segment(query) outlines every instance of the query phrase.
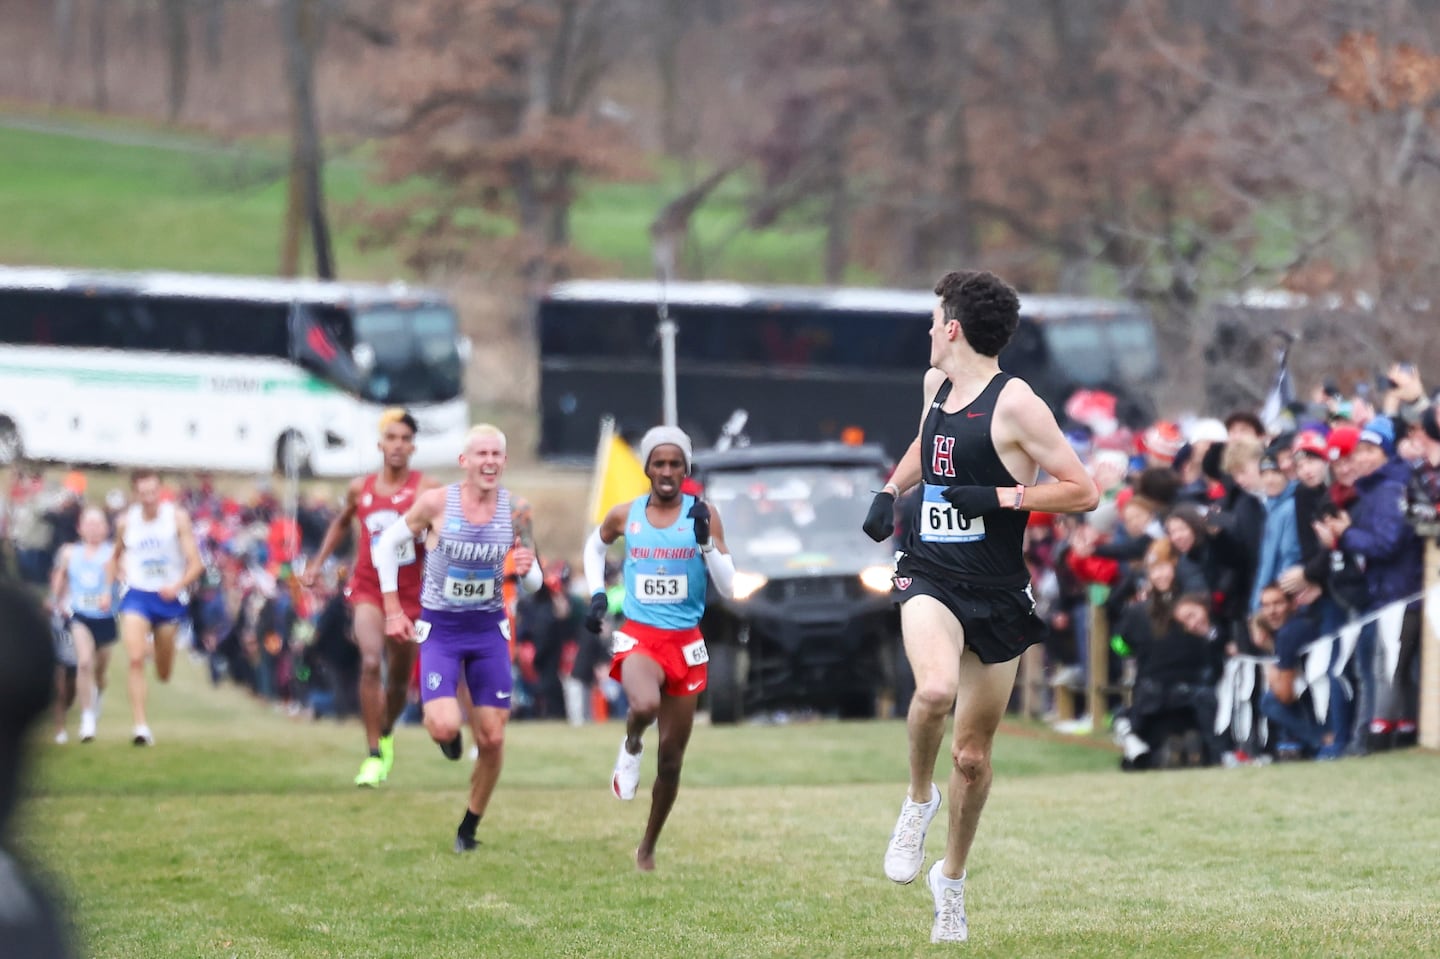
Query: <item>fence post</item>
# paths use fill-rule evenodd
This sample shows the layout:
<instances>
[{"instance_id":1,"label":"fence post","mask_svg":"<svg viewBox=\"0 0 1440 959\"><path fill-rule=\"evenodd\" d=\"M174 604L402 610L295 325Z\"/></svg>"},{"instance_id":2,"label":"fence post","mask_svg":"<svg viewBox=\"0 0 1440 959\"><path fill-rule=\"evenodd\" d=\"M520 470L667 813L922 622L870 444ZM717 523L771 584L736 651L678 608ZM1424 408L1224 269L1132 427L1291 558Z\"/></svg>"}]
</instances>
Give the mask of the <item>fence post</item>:
<instances>
[{"instance_id":1,"label":"fence post","mask_svg":"<svg viewBox=\"0 0 1440 959\"><path fill-rule=\"evenodd\" d=\"M1418 739L1420 745L1430 749L1440 749L1440 631L1436 627L1436 621L1440 616L1435 609L1437 589L1440 584L1440 537L1433 537L1427 541L1425 554L1424 595L1422 599L1422 631L1419 728Z\"/></svg>"},{"instance_id":2,"label":"fence post","mask_svg":"<svg viewBox=\"0 0 1440 959\"><path fill-rule=\"evenodd\" d=\"M1044 712L1044 654L1043 647L1033 644L1022 653L1020 668L1020 681L1021 689L1020 706L1022 715L1028 719L1039 718Z\"/></svg>"},{"instance_id":3,"label":"fence post","mask_svg":"<svg viewBox=\"0 0 1440 959\"><path fill-rule=\"evenodd\" d=\"M1108 667L1110 638L1108 621L1103 600L1108 597L1108 589L1097 597L1096 590L1092 589L1089 601L1089 626L1087 646L1088 660L1086 691L1086 705L1091 717L1093 734L1103 734L1105 730L1106 698L1105 691L1109 685Z\"/></svg>"}]
</instances>

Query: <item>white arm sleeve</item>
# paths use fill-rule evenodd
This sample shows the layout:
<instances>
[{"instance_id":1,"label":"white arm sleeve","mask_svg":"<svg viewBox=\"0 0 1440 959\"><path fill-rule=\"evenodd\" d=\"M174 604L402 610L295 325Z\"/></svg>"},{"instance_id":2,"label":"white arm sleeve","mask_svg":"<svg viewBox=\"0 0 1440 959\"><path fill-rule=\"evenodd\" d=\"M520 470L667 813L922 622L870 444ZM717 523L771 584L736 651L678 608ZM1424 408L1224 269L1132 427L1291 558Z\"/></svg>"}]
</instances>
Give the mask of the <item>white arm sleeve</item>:
<instances>
[{"instance_id":1,"label":"white arm sleeve","mask_svg":"<svg viewBox=\"0 0 1440 959\"><path fill-rule=\"evenodd\" d=\"M538 560L533 563L528 571L520 578L519 582L527 594L533 594L540 588L543 583L543 575Z\"/></svg>"},{"instance_id":2,"label":"white arm sleeve","mask_svg":"<svg viewBox=\"0 0 1440 959\"><path fill-rule=\"evenodd\" d=\"M385 529L372 548L372 560L377 570L381 593L392 593L398 591L399 552L407 541L413 539L414 535L402 516Z\"/></svg>"},{"instance_id":3,"label":"white arm sleeve","mask_svg":"<svg viewBox=\"0 0 1440 959\"><path fill-rule=\"evenodd\" d=\"M733 582L735 570L732 558L729 554L723 553L716 548L704 553L704 560L705 566L718 592L726 598L733 598Z\"/></svg>"},{"instance_id":4,"label":"white arm sleeve","mask_svg":"<svg viewBox=\"0 0 1440 959\"><path fill-rule=\"evenodd\" d=\"M596 527L584 543L583 568L589 597L605 590L605 562L607 547L600 537L599 527Z\"/></svg>"}]
</instances>

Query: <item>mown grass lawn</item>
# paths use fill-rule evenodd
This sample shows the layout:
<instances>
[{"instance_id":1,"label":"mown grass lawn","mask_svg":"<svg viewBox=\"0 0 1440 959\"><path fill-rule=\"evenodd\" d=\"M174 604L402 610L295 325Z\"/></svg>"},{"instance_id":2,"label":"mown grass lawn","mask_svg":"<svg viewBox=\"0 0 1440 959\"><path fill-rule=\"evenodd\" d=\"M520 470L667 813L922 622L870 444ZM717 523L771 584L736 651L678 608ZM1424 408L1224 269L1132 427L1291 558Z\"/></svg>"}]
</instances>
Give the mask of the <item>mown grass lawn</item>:
<instances>
[{"instance_id":1,"label":"mown grass lawn","mask_svg":"<svg viewBox=\"0 0 1440 959\"><path fill-rule=\"evenodd\" d=\"M660 846L658 872L638 875L631 859L647 811L648 760L640 800L622 805L606 789L620 726L513 725L504 775L473 856L456 856L449 847L464 799L466 768L446 762L418 728L401 729L396 770L383 789L365 793L348 784L361 756L359 726L290 720L233 689L210 690L198 665L181 660L174 685L153 694L156 748L131 747L120 670L95 744L58 747L36 740L42 757L18 831L68 893L89 955L100 957L738 957L911 956L962 950L972 956L1409 957L1440 954L1440 819L1434 815L1438 759L1417 752L1336 764L1122 775L1107 751L1016 730L997 743L997 780L970 866L970 944L947 949L928 944L931 904L922 884L899 887L884 880L879 862L904 786L904 729L898 721L697 728L679 802ZM937 856L945 830L938 820L927 849Z\"/></svg>"}]
</instances>

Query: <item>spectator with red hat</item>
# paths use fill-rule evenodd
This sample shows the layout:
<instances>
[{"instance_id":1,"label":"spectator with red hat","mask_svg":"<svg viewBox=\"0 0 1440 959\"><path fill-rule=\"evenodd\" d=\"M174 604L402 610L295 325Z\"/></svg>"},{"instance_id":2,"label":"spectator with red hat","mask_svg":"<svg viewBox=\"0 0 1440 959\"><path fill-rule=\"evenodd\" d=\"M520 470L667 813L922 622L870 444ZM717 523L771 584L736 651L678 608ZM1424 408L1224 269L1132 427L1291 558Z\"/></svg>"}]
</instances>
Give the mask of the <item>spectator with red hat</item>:
<instances>
[{"instance_id":1,"label":"spectator with red hat","mask_svg":"<svg viewBox=\"0 0 1440 959\"><path fill-rule=\"evenodd\" d=\"M1169 467L1173 464L1176 456L1185 443L1179 427L1175 423L1167 421L1157 421L1141 435L1141 449L1146 465L1152 467L1156 466Z\"/></svg>"},{"instance_id":2,"label":"spectator with red hat","mask_svg":"<svg viewBox=\"0 0 1440 959\"><path fill-rule=\"evenodd\" d=\"M1351 457L1359 441L1360 429L1348 424L1332 428L1326 440L1328 457L1331 464L1331 478L1330 497L1335 504L1343 509L1348 507L1356 497L1354 486L1357 474L1355 465Z\"/></svg>"},{"instance_id":3,"label":"spectator with red hat","mask_svg":"<svg viewBox=\"0 0 1440 959\"><path fill-rule=\"evenodd\" d=\"M1319 541L1314 525L1319 517L1319 507L1329 499L1328 447L1325 438L1319 431L1307 430L1299 433L1292 444L1297 483L1294 496L1296 529L1300 550L1300 561L1281 572L1279 578L1280 585L1292 597L1302 592L1306 584L1323 586L1328 552ZM1307 569L1318 561L1321 565L1312 573L1307 575Z\"/></svg>"},{"instance_id":4,"label":"spectator with red hat","mask_svg":"<svg viewBox=\"0 0 1440 959\"><path fill-rule=\"evenodd\" d=\"M542 587L535 593L522 599L516 618L518 643L533 646L534 717L545 719L567 718L563 681L572 671L576 651L581 640L585 609L574 601L571 589L572 569L564 560L552 559L542 566Z\"/></svg>"}]
</instances>

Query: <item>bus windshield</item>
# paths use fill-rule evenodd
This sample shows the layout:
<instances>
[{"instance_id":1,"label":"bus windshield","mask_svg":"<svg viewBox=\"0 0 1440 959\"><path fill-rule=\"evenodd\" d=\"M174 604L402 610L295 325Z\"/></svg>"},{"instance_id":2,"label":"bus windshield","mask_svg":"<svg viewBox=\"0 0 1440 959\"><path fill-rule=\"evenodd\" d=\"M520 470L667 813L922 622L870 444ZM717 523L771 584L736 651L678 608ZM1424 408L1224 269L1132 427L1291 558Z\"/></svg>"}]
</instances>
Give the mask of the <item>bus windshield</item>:
<instances>
[{"instance_id":1,"label":"bus windshield","mask_svg":"<svg viewBox=\"0 0 1440 959\"><path fill-rule=\"evenodd\" d=\"M387 304L357 310L354 315L355 354L362 371L362 398L385 404L401 405L445 401L459 396L462 390L463 363L459 351L455 313L448 308L436 305L409 307Z\"/></svg>"}]
</instances>

